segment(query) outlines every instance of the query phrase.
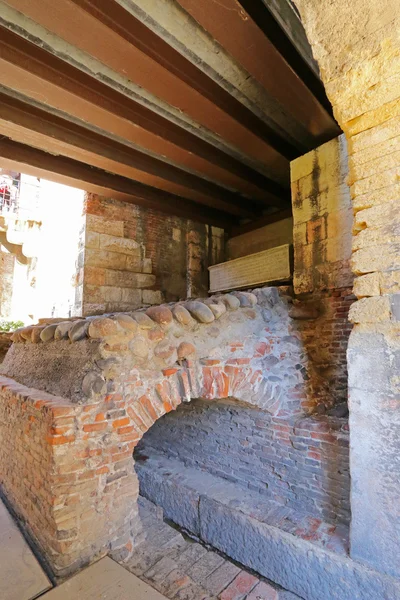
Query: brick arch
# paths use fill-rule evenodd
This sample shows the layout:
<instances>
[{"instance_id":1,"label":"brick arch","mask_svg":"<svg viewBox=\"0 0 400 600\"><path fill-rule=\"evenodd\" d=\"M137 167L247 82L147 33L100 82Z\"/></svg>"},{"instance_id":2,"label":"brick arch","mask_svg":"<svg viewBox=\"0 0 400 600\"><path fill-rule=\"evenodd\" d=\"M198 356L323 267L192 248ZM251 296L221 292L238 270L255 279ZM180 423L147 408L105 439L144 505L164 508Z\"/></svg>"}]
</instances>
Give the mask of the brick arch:
<instances>
[{"instance_id":1,"label":"brick arch","mask_svg":"<svg viewBox=\"0 0 400 600\"><path fill-rule=\"evenodd\" d=\"M133 450L146 431L163 415L193 398L218 399L233 397L270 413L275 420L300 417L310 411L308 396L307 357L290 315L293 310L288 288L263 288L250 293L239 292L202 300L154 307L138 312L52 323L22 329L13 335L14 343L6 358L3 371L7 376L18 376L20 383L2 378L3 418L9 423L7 452L12 454L12 460L0 455L5 490L28 524L57 575L66 575L96 557L111 551L120 561L127 557L141 533L137 509L138 483L132 458ZM22 446L35 451L35 439L40 441L39 469L46 474L46 488L39 489L34 474L29 471L16 483L13 471L20 469ZM33 391L25 387L40 389L46 381L47 392ZM63 360L67 365L65 372L60 371ZM21 425L17 430L11 423L16 421Z\"/></svg>"}]
</instances>

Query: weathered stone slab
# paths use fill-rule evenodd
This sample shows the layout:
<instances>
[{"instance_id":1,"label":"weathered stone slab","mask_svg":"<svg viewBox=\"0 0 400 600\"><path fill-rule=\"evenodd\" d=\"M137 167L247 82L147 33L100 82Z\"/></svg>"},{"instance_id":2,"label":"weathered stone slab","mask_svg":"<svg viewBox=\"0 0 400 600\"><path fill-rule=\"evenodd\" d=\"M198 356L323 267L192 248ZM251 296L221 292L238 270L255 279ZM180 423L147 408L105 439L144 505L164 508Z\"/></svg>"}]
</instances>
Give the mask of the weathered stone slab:
<instances>
[{"instance_id":1,"label":"weathered stone slab","mask_svg":"<svg viewBox=\"0 0 400 600\"><path fill-rule=\"evenodd\" d=\"M198 518L198 509L199 495L193 490L188 490L183 499L179 492L179 488L172 482L166 481L165 478L150 474L143 470L141 473L141 494L151 501L160 505L163 507L165 517L172 520L179 525L196 534L200 533L200 526Z\"/></svg>"},{"instance_id":2,"label":"weathered stone slab","mask_svg":"<svg viewBox=\"0 0 400 600\"><path fill-rule=\"evenodd\" d=\"M209 267L210 279L210 292L224 291L237 288L248 287L268 282L285 281L291 279L290 250L290 246L288 244L253 254L230 261Z\"/></svg>"},{"instance_id":3,"label":"weathered stone slab","mask_svg":"<svg viewBox=\"0 0 400 600\"><path fill-rule=\"evenodd\" d=\"M364 600L368 598L383 600L400 597L400 582L392 578L366 568L356 562L319 548L308 542L301 540L275 527L268 525L204 496L201 495L199 509L201 528L201 538L226 554L262 575L308 600L320 600L324 598L331 600Z\"/></svg>"}]
</instances>

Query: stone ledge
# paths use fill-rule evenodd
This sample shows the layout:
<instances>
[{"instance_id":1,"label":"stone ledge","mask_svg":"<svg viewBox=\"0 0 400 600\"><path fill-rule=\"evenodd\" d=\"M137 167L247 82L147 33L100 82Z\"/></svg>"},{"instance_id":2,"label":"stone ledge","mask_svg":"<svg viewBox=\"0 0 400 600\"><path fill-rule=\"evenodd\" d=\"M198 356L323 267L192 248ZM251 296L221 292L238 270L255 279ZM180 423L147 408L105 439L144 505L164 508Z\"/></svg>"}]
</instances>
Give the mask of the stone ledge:
<instances>
[{"instance_id":1,"label":"stone ledge","mask_svg":"<svg viewBox=\"0 0 400 600\"><path fill-rule=\"evenodd\" d=\"M136 466L141 483L141 493L148 498L162 504L165 516L198 536L204 541L251 569L308 600L364 600L372 597L377 600L400 597L400 583L396 580L369 569L345 556L321 547L311 541L307 541L266 522L268 504L264 502L264 510L255 500L254 495L241 490L239 500L237 486L206 473L183 467L181 462L168 459L161 470L153 464L148 470L137 462ZM174 475L179 475L179 484L173 483ZM185 473L187 477L182 476L182 467Z\"/></svg>"},{"instance_id":2,"label":"stone ledge","mask_svg":"<svg viewBox=\"0 0 400 600\"><path fill-rule=\"evenodd\" d=\"M308 600L363 600L370 598L381 600L400 597L400 585L399 581L367 568L354 561L318 547L310 543L230 508L219 502L202 497L200 501L201 528L201 536L203 540L255 571L304 598Z\"/></svg>"},{"instance_id":3,"label":"stone ledge","mask_svg":"<svg viewBox=\"0 0 400 600\"><path fill-rule=\"evenodd\" d=\"M126 330L134 332L138 329L149 329L158 325L166 326L172 323L174 318L180 325L191 325L193 321L208 324L219 318L227 311L237 310L239 308L251 308L257 304L257 296L249 292L233 292L235 293L214 296L207 298L167 305L154 306L133 312L122 313L118 312L84 318L58 319L43 319L41 324L21 328L12 333L11 340L15 343L43 343L68 339L72 342L80 341L86 338L97 339L105 339L112 336L118 335L122 336ZM150 321L154 322L153 326Z\"/></svg>"},{"instance_id":4,"label":"stone ledge","mask_svg":"<svg viewBox=\"0 0 400 600\"><path fill-rule=\"evenodd\" d=\"M185 465L179 460L158 453L152 449L150 457L144 463L139 461L141 454L136 457L136 470L139 477L141 494L154 504L155 503L162 507L165 517L173 521L193 534L201 537L201 515L199 508L202 497L209 498L225 505L231 509L255 518L265 524L278 527L284 531L311 542L318 547L331 550L344 556L348 554L348 526L343 524L332 525L304 511L295 510L275 500L273 492L268 496L242 487L238 483L195 467Z\"/></svg>"}]
</instances>

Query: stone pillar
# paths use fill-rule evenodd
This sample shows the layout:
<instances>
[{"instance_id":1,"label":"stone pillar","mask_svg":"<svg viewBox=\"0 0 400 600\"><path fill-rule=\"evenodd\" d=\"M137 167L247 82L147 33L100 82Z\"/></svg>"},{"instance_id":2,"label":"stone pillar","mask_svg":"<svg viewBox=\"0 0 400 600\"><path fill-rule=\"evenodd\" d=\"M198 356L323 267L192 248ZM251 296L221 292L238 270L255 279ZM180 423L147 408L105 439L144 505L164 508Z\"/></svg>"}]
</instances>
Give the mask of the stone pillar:
<instances>
[{"instance_id":1,"label":"stone pillar","mask_svg":"<svg viewBox=\"0 0 400 600\"><path fill-rule=\"evenodd\" d=\"M94 194L85 194L84 225L82 229L78 260L75 314L84 316L114 312L132 311L144 305L154 305L208 294L208 266L223 261L224 241L224 230L177 217L170 216L148 209Z\"/></svg>"},{"instance_id":2,"label":"stone pillar","mask_svg":"<svg viewBox=\"0 0 400 600\"><path fill-rule=\"evenodd\" d=\"M81 246L78 261L78 278L77 299L83 316L108 312L133 310L141 306L144 300L149 303L155 293L154 287L156 282L151 259L146 254L144 245L137 239L136 228L138 219L139 207L100 197L94 194L86 194L84 211L85 215L84 227L81 236ZM155 303L162 301L162 294L155 296Z\"/></svg>"},{"instance_id":3,"label":"stone pillar","mask_svg":"<svg viewBox=\"0 0 400 600\"><path fill-rule=\"evenodd\" d=\"M399 505L400 485L400 377L400 187L399 180L400 132L400 16L398 0L383 0L379 2L364 0L334 0L328 4L315 0L294 0L298 7L336 117L349 142L351 192L355 219L352 268L356 276L354 291L359 300L352 307L350 317L355 324L349 343L348 353L352 492L351 556L387 574L400 577L400 509Z\"/></svg>"},{"instance_id":4,"label":"stone pillar","mask_svg":"<svg viewBox=\"0 0 400 600\"><path fill-rule=\"evenodd\" d=\"M298 158L291 163L291 179L293 214L294 274L294 291L305 312L297 326L308 357L308 372L309 382L308 401L312 411L318 406L318 411L322 412L339 403L343 405L340 410L346 413L347 391L347 377L346 352L351 326L348 320L348 310L354 299L352 292L353 276L350 266L353 216L349 187L347 183L348 173L348 162L347 143L343 135Z\"/></svg>"}]
</instances>

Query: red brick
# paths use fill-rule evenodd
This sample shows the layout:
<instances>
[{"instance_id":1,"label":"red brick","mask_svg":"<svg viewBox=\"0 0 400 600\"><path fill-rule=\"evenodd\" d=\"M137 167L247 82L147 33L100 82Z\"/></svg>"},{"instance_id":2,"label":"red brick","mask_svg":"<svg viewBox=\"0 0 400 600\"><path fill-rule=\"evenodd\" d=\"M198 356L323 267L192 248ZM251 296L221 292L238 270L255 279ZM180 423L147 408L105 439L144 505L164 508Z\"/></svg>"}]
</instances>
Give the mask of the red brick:
<instances>
[{"instance_id":1,"label":"red brick","mask_svg":"<svg viewBox=\"0 0 400 600\"><path fill-rule=\"evenodd\" d=\"M183 393L184 397L190 398L191 396L191 390L188 376L186 371L180 371L179 374L180 381L183 389Z\"/></svg>"},{"instance_id":2,"label":"red brick","mask_svg":"<svg viewBox=\"0 0 400 600\"><path fill-rule=\"evenodd\" d=\"M107 423L94 423L90 424L87 424L83 426L83 431L87 433L89 432L102 431L106 429L107 427Z\"/></svg>"},{"instance_id":3,"label":"red brick","mask_svg":"<svg viewBox=\"0 0 400 600\"><path fill-rule=\"evenodd\" d=\"M62 427L52 426L51 429L51 433L56 435L57 434L64 434L68 432L70 428L71 427L66 426Z\"/></svg>"},{"instance_id":4,"label":"red brick","mask_svg":"<svg viewBox=\"0 0 400 600\"><path fill-rule=\"evenodd\" d=\"M105 474L109 473L109 467L105 466L99 467L101 468L96 469L96 474L99 475Z\"/></svg>"},{"instance_id":5,"label":"red brick","mask_svg":"<svg viewBox=\"0 0 400 600\"><path fill-rule=\"evenodd\" d=\"M112 425L114 429L116 429L130 424L130 419L127 417L119 419L118 419L112 422Z\"/></svg>"},{"instance_id":6,"label":"red brick","mask_svg":"<svg viewBox=\"0 0 400 600\"><path fill-rule=\"evenodd\" d=\"M250 363L251 359L249 358L237 358L235 359L229 359L231 360L227 361L227 365L246 365Z\"/></svg>"},{"instance_id":7,"label":"red brick","mask_svg":"<svg viewBox=\"0 0 400 600\"><path fill-rule=\"evenodd\" d=\"M136 430L135 429L134 426L129 426L125 427L119 428L118 427L117 432L119 435L123 435L126 434L131 433Z\"/></svg>"},{"instance_id":8,"label":"red brick","mask_svg":"<svg viewBox=\"0 0 400 600\"><path fill-rule=\"evenodd\" d=\"M129 407L128 406L127 411L130 417L135 424L139 431L143 432L147 431L147 427L143 421L134 409L133 407Z\"/></svg>"},{"instance_id":9,"label":"red brick","mask_svg":"<svg viewBox=\"0 0 400 600\"><path fill-rule=\"evenodd\" d=\"M60 435L62 436L54 436L56 437L51 436L47 436L47 442L51 445L60 445L67 444L71 443L75 441L75 435L65 436Z\"/></svg>"},{"instance_id":10,"label":"red brick","mask_svg":"<svg viewBox=\"0 0 400 600\"><path fill-rule=\"evenodd\" d=\"M171 412L173 409L172 405L168 402L164 402L163 405L163 407L166 413Z\"/></svg>"},{"instance_id":11,"label":"red brick","mask_svg":"<svg viewBox=\"0 0 400 600\"><path fill-rule=\"evenodd\" d=\"M251 592L246 598L246 600L279 600L278 591L270 585L265 582L260 582Z\"/></svg>"},{"instance_id":12,"label":"red brick","mask_svg":"<svg viewBox=\"0 0 400 600\"><path fill-rule=\"evenodd\" d=\"M259 342L261 343L256 344L255 349L255 356L264 356L271 351L271 346L268 344L264 342Z\"/></svg>"},{"instance_id":13,"label":"red brick","mask_svg":"<svg viewBox=\"0 0 400 600\"><path fill-rule=\"evenodd\" d=\"M139 401L141 405L151 418L155 421L157 420L159 415L157 413L151 401L148 397L144 395L139 398Z\"/></svg>"},{"instance_id":14,"label":"red brick","mask_svg":"<svg viewBox=\"0 0 400 600\"><path fill-rule=\"evenodd\" d=\"M51 408L52 413L54 417L61 416L68 416L73 415L75 411L74 407L53 406Z\"/></svg>"},{"instance_id":15,"label":"red brick","mask_svg":"<svg viewBox=\"0 0 400 600\"><path fill-rule=\"evenodd\" d=\"M258 578L242 570L233 581L219 596L220 600L242 600L255 586L259 582Z\"/></svg>"},{"instance_id":16,"label":"red brick","mask_svg":"<svg viewBox=\"0 0 400 600\"><path fill-rule=\"evenodd\" d=\"M213 388L214 380L212 372L212 369L208 367L204 367L203 370L203 380L204 394L205 398L209 399L213 397Z\"/></svg>"},{"instance_id":17,"label":"red brick","mask_svg":"<svg viewBox=\"0 0 400 600\"><path fill-rule=\"evenodd\" d=\"M225 372L220 369L214 369L215 373L214 374L216 386L216 394L218 398L227 398L229 395L229 377Z\"/></svg>"},{"instance_id":18,"label":"red brick","mask_svg":"<svg viewBox=\"0 0 400 600\"><path fill-rule=\"evenodd\" d=\"M164 376L168 377L172 376L178 372L178 369L174 368L169 368L171 369L164 369L162 372Z\"/></svg>"}]
</instances>

